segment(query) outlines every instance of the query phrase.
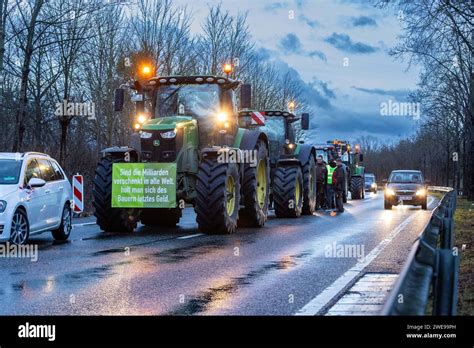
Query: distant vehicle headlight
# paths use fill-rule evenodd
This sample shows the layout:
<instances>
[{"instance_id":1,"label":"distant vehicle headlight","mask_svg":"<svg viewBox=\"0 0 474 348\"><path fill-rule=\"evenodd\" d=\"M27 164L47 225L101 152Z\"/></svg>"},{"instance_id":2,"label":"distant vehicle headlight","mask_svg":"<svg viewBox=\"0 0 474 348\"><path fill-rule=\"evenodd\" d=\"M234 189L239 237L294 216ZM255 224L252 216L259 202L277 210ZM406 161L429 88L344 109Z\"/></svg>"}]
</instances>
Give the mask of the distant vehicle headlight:
<instances>
[{"instance_id":1,"label":"distant vehicle headlight","mask_svg":"<svg viewBox=\"0 0 474 348\"><path fill-rule=\"evenodd\" d=\"M172 139L176 137L176 132L174 131L167 131L169 132L162 133L161 136L162 138L167 139Z\"/></svg>"},{"instance_id":2,"label":"distant vehicle headlight","mask_svg":"<svg viewBox=\"0 0 474 348\"><path fill-rule=\"evenodd\" d=\"M390 196L394 196L395 194L394 190L390 189L386 189L385 191L386 195Z\"/></svg>"},{"instance_id":3,"label":"distant vehicle headlight","mask_svg":"<svg viewBox=\"0 0 474 348\"><path fill-rule=\"evenodd\" d=\"M373 188L377 187L376 186L376 183L372 183L371 186Z\"/></svg>"},{"instance_id":4,"label":"distant vehicle headlight","mask_svg":"<svg viewBox=\"0 0 474 348\"><path fill-rule=\"evenodd\" d=\"M426 189L419 189L418 191L417 189L416 195L419 196L425 196L426 194Z\"/></svg>"},{"instance_id":5,"label":"distant vehicle headlight","mask_svg":"<svg viewBox=\"0 0 474 348\"><path fill-rule=\"evenodd\" d=\"M0 200L0 213L2 213L6 210L7 204L7 202L3 200Z\"/></svg>"}]
</instances>

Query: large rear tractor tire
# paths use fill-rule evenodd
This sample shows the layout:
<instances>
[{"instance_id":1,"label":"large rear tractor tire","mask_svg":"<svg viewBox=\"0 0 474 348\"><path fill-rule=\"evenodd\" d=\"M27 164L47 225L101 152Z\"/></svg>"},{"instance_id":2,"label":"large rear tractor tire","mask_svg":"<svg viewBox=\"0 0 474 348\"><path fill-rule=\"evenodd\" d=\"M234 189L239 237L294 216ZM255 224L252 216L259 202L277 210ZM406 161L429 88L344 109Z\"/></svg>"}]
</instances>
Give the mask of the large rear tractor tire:
<instances>
[{"instance_id":1,"label":"large rear tractor tire","mask_svg":"<svg viewBox=\"0 0 474 348\"><path fill-rule=\"evenodd\" d=\"M93 181L94 186L92 191L93 195L93 205L95 209L94 215L97 217L97 223L101 230L108 232L133 232L137 225L139 217L139 213L137 209L112 208L112 174L113 164L123 162L122 158L104 157L98 163Z\"/></svg>"},{"instance_id":2,"label":"large rear tractor tire","mask_svg":"<svg viewBox=\"0 0 474 348\"><path fill-rule=\"evenodd\" d=\"M234 163L218 163L217 158L209 157L204 157L201 162L199 167L196 187L197 195L195 209L197 216L197 223L201 232L209 234L230 234L236 231L238 217L240 197L240 180L238 166Z\"/></svg>"},{"instance_id":3,"label":"large rear tractor tire","mask_svg":"<svg viewBox=\"0 0 474 348\"><path fill-rule=\"evenodd\" d=\"M352 177L351 179L351 183L350 187L351 191L351 196L353 200L356 200L363 199L364 195L364 181L362 177Z\"/></svg>"},{"instance_id":4,"label":"large rear tractor tire","mask_svg":"<svg viewBox=\"0 0 474 348\"><path fill-rule=\"evenodd\" d=\"M302 170L303 178L303 186L304 190L303 195L303 202L302 215L312 215L316 210L317 193L316 180L316 165L314 157L311 154L309 161L304 165Z\"/></svg>"},{"instance_id":5,"label":"large rear tractor tire","mask_svg":"<svg viewBox=\"0 0 474 348\"><path fill-rule=\"evenodd\" d=\"M303 200L303 178L300 166L284 166L277 168L275 173L273 187L273 193L275 214L279 218L296 218L300 216L302 212Z\"/></svg>"},{"instance_id":6,"label":"large rear tractor tire","mask_svg":"<svg viewBox=\"0 0 474 348\"><path fill-rule=\"evenodd\" d=\"M178 224L182 215L182 210L178 207L179 208L167 209L146 209L142 210L140 217L141 223L147 226L154 226L173 227Z\"/></svg>"},{"instance_id":7,"label":"large rear tractor tire","mask_svg":"<svg viewBox=\"0 0 474 348\"><path fill-rule=\"evenodd\" d=\"M242 190L244 208L239 211L239 226L246 227L263 227L267 220L269 205L270 179L270 170L268 152L265 142L259 141L256 146L255 150L257 154L257 165L252 167L249 163L244 165L244 174Z\"/></svg>"}]
</instances>

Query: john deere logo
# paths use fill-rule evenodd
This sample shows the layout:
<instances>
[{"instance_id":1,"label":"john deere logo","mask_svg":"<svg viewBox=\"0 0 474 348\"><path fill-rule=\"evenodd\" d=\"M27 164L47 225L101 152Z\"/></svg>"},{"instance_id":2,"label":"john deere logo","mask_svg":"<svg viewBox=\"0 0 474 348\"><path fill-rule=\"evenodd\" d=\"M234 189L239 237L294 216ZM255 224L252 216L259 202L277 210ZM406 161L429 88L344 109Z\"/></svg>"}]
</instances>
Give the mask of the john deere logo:
<instances>
[{"instance_id":1,"label":"john deere logo","mask_svg":"<svg viewBox=\"0 0 474 348\"><path fill-rule=\"evenodd\" d=\"M156 139L158 140L154 140L153 143L153 145L156 147L160 146L160 140Z\"/></svg>"}]
</instances>

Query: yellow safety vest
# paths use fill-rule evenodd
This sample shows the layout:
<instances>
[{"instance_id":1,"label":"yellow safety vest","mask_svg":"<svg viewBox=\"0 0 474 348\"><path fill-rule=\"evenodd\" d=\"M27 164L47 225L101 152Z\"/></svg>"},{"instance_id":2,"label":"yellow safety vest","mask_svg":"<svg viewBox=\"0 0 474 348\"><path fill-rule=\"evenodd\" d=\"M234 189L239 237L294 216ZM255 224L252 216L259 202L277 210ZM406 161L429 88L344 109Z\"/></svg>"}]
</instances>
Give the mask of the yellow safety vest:
<instances>
[{"instance_id":1,"label":"yellow safety vest","mask_svg":"<svg viewBox=\"0 0 474 348\"><path fill-rule=\"evenodd\" d=\"M335 167L334 168L329 165L327 165L327 184L328 184L332 185L333 177L333 172L336 170L337 166Z\"/></svg>"}]
</instances>

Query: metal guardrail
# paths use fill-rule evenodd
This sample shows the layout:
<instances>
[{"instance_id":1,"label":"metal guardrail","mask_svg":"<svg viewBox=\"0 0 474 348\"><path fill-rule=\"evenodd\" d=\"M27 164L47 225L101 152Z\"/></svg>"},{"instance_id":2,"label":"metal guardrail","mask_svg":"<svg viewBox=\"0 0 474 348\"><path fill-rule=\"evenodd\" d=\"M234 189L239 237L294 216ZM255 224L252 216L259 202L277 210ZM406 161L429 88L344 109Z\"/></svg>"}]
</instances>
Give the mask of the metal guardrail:
<instances>
[{"instance_id":1,"label":"metal guardrail","mask_svg":"<svg viewBox=\"0 0 474 348\"><path fill-rule=\"evenodd\" d=\"M434 209L430 220L413 246L406 262L382 310L381 315L425 315L430 297L430 288L432 296L432 315L456 315L460 252L454 246L454 214L456 207L457 192L451 188L432 186L427 189L431 191L445 192L445 194L438 206Z\"/></svg>"}]
</instances>

